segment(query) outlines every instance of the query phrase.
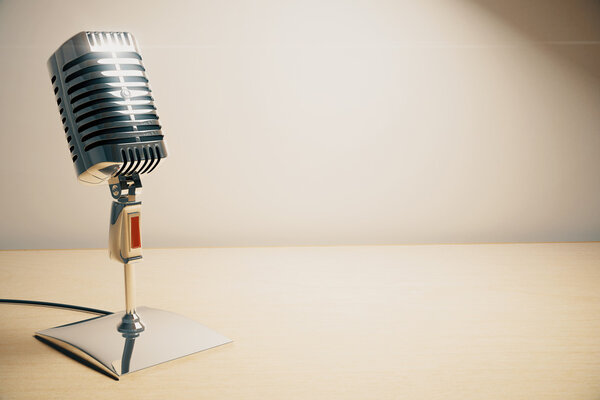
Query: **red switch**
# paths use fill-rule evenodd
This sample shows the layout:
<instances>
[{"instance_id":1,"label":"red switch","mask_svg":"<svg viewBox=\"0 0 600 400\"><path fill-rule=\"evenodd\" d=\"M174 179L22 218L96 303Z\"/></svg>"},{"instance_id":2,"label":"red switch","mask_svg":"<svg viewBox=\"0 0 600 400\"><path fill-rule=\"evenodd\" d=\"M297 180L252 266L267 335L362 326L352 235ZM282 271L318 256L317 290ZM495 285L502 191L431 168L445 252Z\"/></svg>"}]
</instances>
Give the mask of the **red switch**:
<instances>
[{"instance_id":1,"label":"red switch","mask_svg":"<svg viewBox=\"0 0 600 400\"><path fill-rule=\"evenodd\" d=\"M141 247L141 242L140 223L140 219L139 215L137 216L132 216L130 219L131 245L131 249L136 249Z\"/></svg>"}]
</instances>

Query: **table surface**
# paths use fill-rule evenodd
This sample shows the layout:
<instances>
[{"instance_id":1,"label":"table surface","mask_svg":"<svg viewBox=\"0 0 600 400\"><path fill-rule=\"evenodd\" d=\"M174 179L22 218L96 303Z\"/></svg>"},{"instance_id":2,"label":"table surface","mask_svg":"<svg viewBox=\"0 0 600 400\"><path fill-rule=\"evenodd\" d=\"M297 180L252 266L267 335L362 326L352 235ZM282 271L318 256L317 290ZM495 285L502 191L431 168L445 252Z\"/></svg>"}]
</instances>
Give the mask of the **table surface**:
<instances>
[{"instance_id":1,"label":"table surface","mask_svg":"<svg viewBox=\"0 0 600 400\"><path fill-rule=\"evenodd\" d=\"M47 308L0 304L0 399L108 399L123 398L166 399L462 399L600 399L600 243L560 243L556 244L525 244L240 248L148 249L137 269L137 304L169 310L188 316L233 339L232 343L127 375L118 382L84 366L34 339L34 331L87 318L87 314ZM61 302L117 311L124 308L122 266L108 260L106 250L0 251L0 297Z\"/></svg>"}]
</instances>

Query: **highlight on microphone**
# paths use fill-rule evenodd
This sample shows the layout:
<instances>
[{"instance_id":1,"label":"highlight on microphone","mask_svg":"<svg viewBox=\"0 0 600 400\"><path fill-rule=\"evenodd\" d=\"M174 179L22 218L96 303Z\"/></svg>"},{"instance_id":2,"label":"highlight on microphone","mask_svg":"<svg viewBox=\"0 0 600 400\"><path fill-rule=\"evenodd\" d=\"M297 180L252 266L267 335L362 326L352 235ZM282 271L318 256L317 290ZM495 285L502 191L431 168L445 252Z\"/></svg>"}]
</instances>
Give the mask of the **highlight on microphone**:
<instances>
[{"instance_id":1,"label":"highlight on microphone","mask_svg":"<svg viewBox=\"0 0 600 400\"><path fill-rule=\"evenodd\" d=\"M78 179L83 183L100 184L113 177L130 175L134 173L143 174L152 172L167 155L165 142L138 46L133 36L126 32L80 32L65 42L47 61L55 96L67 141Z\"/></svg>"}]
</instances>

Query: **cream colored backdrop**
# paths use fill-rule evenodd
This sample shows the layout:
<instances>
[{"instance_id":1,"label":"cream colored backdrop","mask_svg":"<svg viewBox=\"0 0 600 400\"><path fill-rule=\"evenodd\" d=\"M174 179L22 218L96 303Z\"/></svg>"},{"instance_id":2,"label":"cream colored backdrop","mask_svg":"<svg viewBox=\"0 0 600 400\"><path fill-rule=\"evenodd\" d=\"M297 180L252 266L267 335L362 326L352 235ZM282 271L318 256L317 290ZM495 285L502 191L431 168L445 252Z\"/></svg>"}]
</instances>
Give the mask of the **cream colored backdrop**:
<instances>
[{"instance_id":1,"label":"cream colored backdrop","mask_svg":"<svg viewBox=\"0 0 600 400\"><path fill-rule=\"evenodd\" d=\"M163 165L143 180L145 246L367 244L438 242L555 241L600 240L600 4L596 1L379 1L46 1L0 0L0 147L0 176L2 181L0 246L4 248L73 248L106 246L110 197L107 187L86 187L76 182L45 65L47 57L65 40L81 30L125 30L134 33L140 44L170 152Z\"/></svg>"}]
</instances>

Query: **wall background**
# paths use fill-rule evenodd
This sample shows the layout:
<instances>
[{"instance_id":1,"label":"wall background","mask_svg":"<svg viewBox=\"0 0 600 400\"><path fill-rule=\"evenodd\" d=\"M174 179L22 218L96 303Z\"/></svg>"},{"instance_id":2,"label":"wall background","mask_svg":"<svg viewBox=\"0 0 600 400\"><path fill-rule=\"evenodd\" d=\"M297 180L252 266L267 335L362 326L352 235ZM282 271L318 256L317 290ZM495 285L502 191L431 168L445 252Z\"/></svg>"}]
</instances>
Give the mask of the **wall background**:
<instances>
[{"instance_id":1,"label":"wall background","mask_svg":"<svg viewBox=\"0 0 600 400\"><path fill-rule=\"evenodd\" d=\"M599 1L382 1L104 1L100 2L0 0L0 108L1 248L106 248L110 196L107 188L77 185L45 65L47 57L65 40L81 30L127 30L138 38L170 152L162 167L144 179L144 242L149 247L334 244L385 244L439 242L572 241L600 240L600 5Z\"/></svg>"}]
</instances>

